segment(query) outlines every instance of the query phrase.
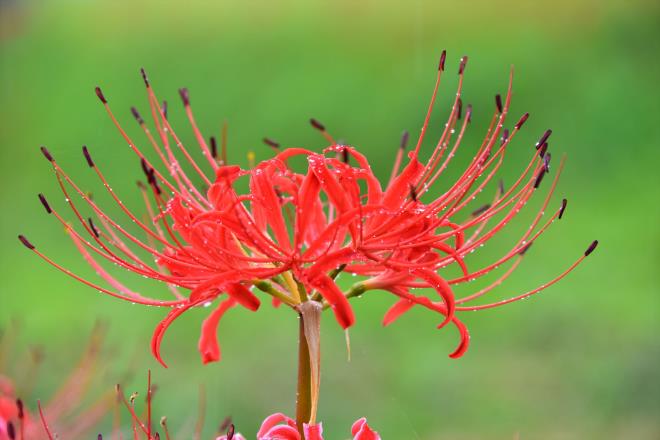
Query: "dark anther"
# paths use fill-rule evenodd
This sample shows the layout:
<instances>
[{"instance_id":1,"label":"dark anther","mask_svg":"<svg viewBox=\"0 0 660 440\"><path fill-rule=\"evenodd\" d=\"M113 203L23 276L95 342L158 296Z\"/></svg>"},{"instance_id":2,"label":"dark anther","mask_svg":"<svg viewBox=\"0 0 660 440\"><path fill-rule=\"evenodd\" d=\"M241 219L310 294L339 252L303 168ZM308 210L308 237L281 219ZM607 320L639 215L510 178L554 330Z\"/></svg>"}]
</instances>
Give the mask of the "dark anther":
<instances>
[{"instance_id":1,"label":"dark anther","mask_svg":"<svg viewBox=\"0 0 660 440\"><path fill-rule=\"evenodd\" d=\"M88 221L89 226L96 238L100 238L100 236L99 232L94 223L92 218L90 217L89 216Z\"/></svg>"},{"instance_id":2,"label":"dark anther","mask_svg":"<svg viewBox=\"0 0 660 440\"><path fill-rule=\"evenodd\" d=\"M474 216L475 217L480 215L487 211L491 206L490 204L486 204L473 211L472 216Z\"/></svg>"},{"instance_id":3,"label":"dark anther","mask_svg":"<svg viewBox=\"0 0 660 440\"><path fill-rule=\"evenodd\" d=\"M459 98L457 102L457 119L460 120L462 116L462 109L463 105L462 103L462 99Z\"/></svg>"},{"instance_id":4,"label":"dark anther","mask_svg":"<svg viewBox=\"0 0 660 440\"><path fill-rule=\"evenodd\" d=\"M38 197L40 201L49 215L52 213L52 210L49 204L44 195L40 193L39 195L38 193Z\"/></svg>"},{"instance_id":5,"label":"dark anther","mask_svg":"<svg viewBox=\"0 0 660 440\"><path fill-rule=\"evenodd\" d=\"M540 171L538 175L534 184L534 189L537 189L540 185L546 172L546 170L544 166Z\"/></svg>"},{"instance_id":6,"label":"dark anther","mask_svg":"<svg viewBox=\"0 0 660 440\"><path fill-rule=\"evenodd\" d=\"M446 50L443 50L440 57L439 61L438 70L440 71L444 71L445 67L446 55Z\"/></svg>"},{"instance_id":7,"label":"dark anther","mask_svg":"<svg viewBox=\"0 0 660 440\"><path fill-rule=\"evenodd\" d=\"M217 159L217 152L218 154L217 146L217 142L215 137L211 135L210 139L210 143L211 153L212 157Z\"/></svg>"},{"instance_id":8,"label":"dark anther","mask_svg":"<svg viewBox=\"0 0 660 440\"><path fill-rule=\"evenodd\" d=\"M153 174L153 169L149 183L151 184L155 191L157 195L161 195L162 193L160 186L155 178L155 177Z\"/></svg>"},{"instance_id":9,"label":"dark anther","mask_svg":"<svg viewBox=\"0 0 660 440\"><path fill-rule=\"evenodd\" d=\"M403 150L405 150L407 146L409 139L409 133L407 130L402 133L400 144L400 148Z\"/></svg>"},{"instance_id":10,"label":"dark anther","mask_svg":"<svg viewBox=\"0 0 660 440\"><path fill-rule=\"evenodd\" d=\"M418 198L416 190L414 185L410 184L409 186L410 196L413 201L416 202L418 201Z\"/></svg>"},{"instance_id":11,"label":"dark anther","mask_svg":"<svg viewBox=\"0 0 660 440\"><path fill-rule=\"evenodd\" d=\"M131 112L134 117L140 125L144 124L144 120L143 119L136 108L137 107L131 107Z\"/></svg>"},{"instance_id":12,"label":"dark anther","mask_svg":"<svg viewBox=\"0 0 660 440\"><path fill-rule=\"evenodd\" d=\"M149 87L149 83L148 78L146 72L144 68L142 68L140 69L141 75L145 84L145 86Z\"/></svg>"},{"instance_id":13,"label":"dark anther","mask_svg":"<svg viewBox=\"0 0 660 440\"><path fill-rule=\"evenodd\" d=\"M527 120L529 117L529 113L525 113L519 120L516 124L515 127L515 128L519 130Z\"/></svg>"},{"instance_id":14,"label":"dark anther","mask_svg":"<svg viewBox=\"0 0 660 440\"><path fill-rule=\"evenodd\" d=\"M49 151L45 146L41 146L40 149L42 153L46 158L48 161L53 162L54 159L53 158Z\"/></svg>"},{"instance_id":15,"label":"dark anther","mask_svg":"<svg viewBox=\"0 0 660 440\"><path fill-rule=\"evenodd\" d=\"M83 154L84 155L87 162L90 167L94 167L94 163L88 150L87 146L83 146L82 148Z\"/></svg>"},{"instance_id":16,"label":"dark anther","mask_svg":"<svg viewBox=\"0 0 660 440\"><path fill-rule=\"evenodd\" d=\"M550 165L551 157L551 153L547 153L544 158L544 167L547 173L551 172L550 171Z\"/></svg>"},{"instance_id":17,"label":"dark anther","mask_svg":"<svg viewBox=\"0 0 660 440\"><path fill-rule=\"evenodd\" d=\"M466 119L468 123L471 122L472 110L472 105L470 104L468 104L466 108L465 115Z\"/></svg>"},{"instance_id":18,"label":"dark anther","mask_svg":"<svg viewBox=\"0 0 660 440\"><path fill-rule=\"evenodd\" d=\"M150 177L152 170L144 158L141 158L140 162L143 171L147 177L148 178Z\"/></svg>"},{"instance_id":19,"label":"dark anther","mask_svg":"<svg viewBox=\"0 0 660 440\"><path fill-rule=\"evenodd\" d=\"M564 198L562 201L561 207L559 211L558 219L561 219L564 213L567 206L567 199Z\"/></svg>"},{"instance_id":20,"label":"dark anther","mask_svg":"<svg viewBox=\"0 0 660 440\"><path fill-rule=\"evenodd\" d=\"M509 137L509 130L505 128L504 130L503 128L501 139L501 145L505 144L507 141Z\"/></svg>"},{"instance_id":21,"label":"dark anther","mask_svg":"<svg viewBox=\"0 0 660 440\"><path fill-rule=\"evenodd\" d=\"M16 436L15 428L12 422L10 420L6 425L7 433L10 440L15 440Z\"/></svg>"},{"instance_id":22,"label":"dark anther","mask_svg":"<svg viewBox=\"0 0 660 440\"><path fill-rule=\"evenodd\" d=\"M585 256L585 257L590 255L596 248L598 245L598 240L594 240L587 249L584 254Z\"/></svg>"},{"instance_id":23,"label":"dark anther","mask_svg":"<svg viewBox=\"0 0 660 440\"><path fill-rule=\"evenodd\" d=\"M269 138L266 137L262 140L264 144L275 149L279 149L280 148L280 144L273 140Z\"/></svg>"},{"instance_id":24,"label":"dark anther","mask_svg":"<svg viewBox=\"0 0 660 440\"><path fill-rule=\"evenodd\" d=\"M318 130L324 132L325 130L325 126L319 122L319 121L314 118L311 118L309 121L312 126L313 127Z\"/></svg>"},{"instance_id":25,"label":"dark anther","mask_svg":"<svg viewBox=\"0 0 660 440\"><path fill-rule=\"evenodd\" d=\"M342 156L342 162L346 164L348 164L350 160L348 148L344 147L341 152Z\"/></svg>"},{"instance_id":26,"label":"dark anther","mask_svg":"<svg viewBox=\"0 0 660 440\"><path fill-rule=\"evenodd\" d=\"M26 247L31 250L35 249L34 245L31 244L26 237L22 235L18 235L18 237L22 244Z\"/></svg>"},{"instance_id":27,"label":"dark anther","mask_svg":"<svg viewBox=\"0 0 660 440\"><path fill-rule=\"evenodd\" d=\"M179 88L179 93L184 105L185 106L189 106L190 102L189 96L189 92L187 88L181 88L180 90Z\"/></svg>"},{"instance_id":28,"label":"dark anther","mask_svg":"<svg viewBox=\"0 0 660 440\"><path fill-rule=\"evenodd\" d=\"M108 103L102 92L99 86L95 87L95 91L97 96L101 101L104 104Z\"/></svg>"},{"instance_id":29,"label":"dark anther","mask_svg":"<svg viewBox=\"0 0 660 440\"><path fill-rule=\"evenodd\" d=\"M503 194L505 191L504 183L502 179L500 179L498 183L498 189L500 194Z\"/></svg>"},{"instance_id":30,"label":"dark anther","mask_svg":"<svg viewBox=\"0 0 660 440\"><path fill-rule=\"evenodd\" d=\"M539 150L539 155L542 159L544 156L548 148L548 144L546 141L539 149L538 145L537 147Z\"/></svg>"},{"instance_id":31,"label":"dark anther","mask_svg":"<svg viewBox=\"0 0 660 440\"><path fill-rule=\"evenodd\" d=\"M161 110L164 118L167 119L168 112L168 108L167 101L164 100L162 104Z\"/></svg>"},{"instance_id":32,"label":"dark anther","mask_svg":"<svg viewBox=\"0 0 660 440\"><path fill-rule=\"evenodd\" d=\"M552 133L552 131L551 129L547 129L536 144L536 147L537 149L546 142Z\"/></svg>"},{"instance_id":33,"label":"dark anther","mask_svg":"<svg viewBox=\"0 0 660 440\"><path fill-rule=\"evenodd\" d=\"M458 74L461 75L463 74L468 60L468 56L462 56L460 64Z\"/></svg>"},{"instance_id":34,"label":"dark anther","mask_svg":"<svg viewBox=\"0 0 660 440\"><path fill-rule=\"evenodd\" d=\"M495 97L496 106L499 113L501 113L503 112L503 108L501 96L500 94L496 94Z\"/></svg>"}]
</instances>

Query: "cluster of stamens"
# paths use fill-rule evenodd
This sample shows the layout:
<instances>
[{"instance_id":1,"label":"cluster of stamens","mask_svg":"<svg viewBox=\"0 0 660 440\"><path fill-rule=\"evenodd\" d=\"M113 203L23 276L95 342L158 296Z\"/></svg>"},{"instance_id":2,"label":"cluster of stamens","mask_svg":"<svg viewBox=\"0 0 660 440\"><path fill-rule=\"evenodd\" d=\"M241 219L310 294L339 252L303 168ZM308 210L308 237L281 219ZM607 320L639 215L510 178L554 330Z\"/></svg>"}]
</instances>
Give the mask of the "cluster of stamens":
<instances>
[{"instance_id":1,"label":"cluster of stamens","mask_svg":"<svg viewBox=\"0 0 660 440\"><path fill-rule=\"evenodd\" d=\"M143 232L143 239L112 218L87 192L80 188L44 146L42 152L51 165L75 221L70 223L39 194L42 206L62 224L78 250L109 287L103 287L71 272L34 247L24 236L18 236L23 244L56 268L99 291L136 303L169 308L168 316L157 326L151 345L160 362L160 343L166 330L184 311L222 299L203 324L199 346L204 362L220 359L216 330L221 316L236 304L254 311L261 306L256 289L271 296L275 304L284 304L296 310L306 301L316 301L333 310L341 327L349 328L356 320L348 300L370 290L390 291L398 300L386 314L383 323L389 324L416 304L443 315L440 327L452 323L460 332L461 342L450 357L461 357L470 342L466 326L458 319L458 312L487 309L528 297L560 281L595 249L597 240L560 275L534 289L499 301L475 305L468 304L493 290L512 274L533 242L566 211L566 198L550 215L545 215L563 167L563 159L539 211L521 237L499 259L478 269L468 269L467 257L488 242L518 215L551 171L551 155L548 151L549 129L541 136L520 176L507 188L495 178L509 147L529 117L525 114L509 129L504 128L510 108L512 72L506 96L496 95L494 112L482 143L475 148L473 159L448 190L437 196L430 191L456 155L472 115L472 108L460 100L467 57L460 59L457 92L441 135L425 161L420 156L445 65L443 52L431 101L416 146L407 152L408 134L404 133L389 181L385 186L376 178L366 157L353 147L336 143L317 119L309 122L331 144L321 152L300 148L283 149L278 142L265 138L264 143L276 152L273 157L246 169L227 163L226 126L219 144L212 136L208 142L196 124L187 88L180 90L185 112L206 165L197 162L169 123L166 104L159 102L143 69L154 133L135 107L131 111L154 151L148 156L119 124L100 88L95 91L121 136L139 158L147 182L138 185L145 204L145 215L137 215L125 206L93 159L88 148L83 146L84 158L121 211ZM160 299L128 288L101 265L99 258L141 276L162 282L171 291L172 299ZM511 266L491 284L465 297L455 298L453 286L486 276L507 263ZM496 188L491 202L476 209L468 205L491 184ZM360 280L344 291L335 280L341 272L361 276ZM443 270L457 265L462 275L452 278L442 276ZM438 294L436 298L413 293L430 287ZM308 169L299 172L292 163L302 157ZM73 197L82 199L91 216L85 214ZM238 190L244 180L250 191Z\"/></svg>"}]
</instances>

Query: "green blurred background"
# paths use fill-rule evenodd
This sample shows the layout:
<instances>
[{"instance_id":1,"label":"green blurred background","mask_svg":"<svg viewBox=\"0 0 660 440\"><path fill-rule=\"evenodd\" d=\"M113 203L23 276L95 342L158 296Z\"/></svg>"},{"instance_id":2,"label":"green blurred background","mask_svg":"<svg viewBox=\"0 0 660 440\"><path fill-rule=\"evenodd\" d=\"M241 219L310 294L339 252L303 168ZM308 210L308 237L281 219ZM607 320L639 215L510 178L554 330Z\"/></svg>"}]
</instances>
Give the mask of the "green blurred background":
<instances>
[{"instance_id":1,"label":"green blurred background","mask_svg":"<svg viewBox=\"0 0 660 440\"><path fill-rule=\"evenodd\" d=\"M224 358L219 364L202 366L195 348L200 324L207 311L193 311L177 321L166 337L163 352L171 368L161 369L147 352L150 335L164 311L136 306L96 293L48 267L17 243L16 234L23 231L38 247L81 274L91 274L54 219L45 215L35 195L43 191L59 209L65 208L53 175L37 149L43 143L87 188L101 192L79 153L86 142L117 192L130 207L140 208L134 181L142 176L138 163L115 131L92 90L98 83L130 132L143 141L127 109L134 104L146 114L146 101L138 67L145 66L160 97L170 100L171 118L187 142L193 142L175 90L188 86L201 130L217 136L223 119L229 122L230 159L243 165L249 148L261 159L271 155L259 140L266 134L286 145L325 146L306 121L311 115L323 121L333 134L367 152L379 176L386 178L402 129L419 129L434 80L437 58L443 47L448 50L448 72L453 73L462 54L470 55L464 97L476 110L463 153L447 176L453 176L471 155L493 109L493 95L505 89L510 64L516 67L512 119L528 110L532 116L513 146L502 177L510 183L542 131L552 127L551 150L569 154L558 196L569 196L568 214L534 247L514 278L492 294L507 297L545 282L574 260L595 237L602 241L599 250L565 281L533 299L464 317L472 333L472 349L459 361L446 357L458 340L454 330L436 331L437 317L419 309L384 330L379 321L393 299L388 295L371 294L354 303L358 321L352 332L352 361L346 361L343 333L329 315L323 324L324 366L320 415L330 439L347 437L351 421L365 415L385 438L456 439L509 438L545 439L660 438L660 282L659 278L660 162L660 8L657 0L603 1L349 1L87 1L0 1L0 203L1 257L0 327L7 328L14 318L21 324L17 347L42 344L47 360L32 397L47 397L74 364L96 319L109 322L108 339L96 382L97 389L109 389L126 370L134 373L126 388L143 388L146 368L152 368L159 388L155 413L168 415L171 426L183 426L195 413L199 383L208 390L207 439L226 415L232 415L238 428L251 437L263 416L277 410L293 414L297 320L292 314L265 306L257 314L235 309L222 321L219 332ZM437 136L454 90L455 77L447 75L432 135ZM473 256L474 265L485 264L505 248L498 247ZM475 289L472 285L457 290L460 295ZM516 238L514 228L501 244Z\"/></svg>"}]
</instances>

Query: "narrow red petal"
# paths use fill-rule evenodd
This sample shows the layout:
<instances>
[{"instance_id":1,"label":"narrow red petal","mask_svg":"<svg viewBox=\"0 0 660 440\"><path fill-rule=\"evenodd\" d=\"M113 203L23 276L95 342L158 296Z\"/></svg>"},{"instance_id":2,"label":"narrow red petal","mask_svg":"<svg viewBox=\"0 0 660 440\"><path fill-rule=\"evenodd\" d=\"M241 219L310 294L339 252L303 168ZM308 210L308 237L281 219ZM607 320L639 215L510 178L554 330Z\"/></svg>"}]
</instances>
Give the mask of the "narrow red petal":
<instances>
[{"instance_id":1,"label":"narrow red petal","mask_svg":"<svg viewBox=\"0 0 660 440\"><path fill-rule=\"evenodd\" d=\"M339 324L345 329L353 325L355 321L354 313L348 301L342 292L332 279L326 275L321 275L311 282L311 283L328 302L332 309Z\"/></svg>"},{"instance_id":2,"label":"narrow red petal","mask_svg":"<svg viewBox=\"0 0 660 440\"><path fill-rule=\"evenodd\" d=\"M217 330L219 322L225 312L234 306L236 302L231 298L229 298L221 302L220 302L218 306L203 322L198 347L200 353L204 364L219 361L221 357L219 344L217 337Z\"/></svg>"},{"instance_id":3,"label":"narrow red petal","mask_svg":"<svg viewBox=\"0 0 660 440\"><path fill-rule=\"evenodd\" d=\"M382 322L383 326L388 326L396 320L403 314L409 310L413 307L415 303L407 299L403 298L397 301L386 313L384 317Z\"/></svg>"},{"instance_id":4,"label":"narrow red petal","mask_svg":"<svg viewBox=\"0 0 660 440\"><path fill-rule=\"evenodd\" d=\"M165 333L169 326L180 316L185 312L199 303L189 303L183 306L172 308L168 314L157 326L153 334L151 343L152 353L156 359L163 367L167 368L166 364L163 360L160 353L160 346Z\"/></svg>"}]
</instances>

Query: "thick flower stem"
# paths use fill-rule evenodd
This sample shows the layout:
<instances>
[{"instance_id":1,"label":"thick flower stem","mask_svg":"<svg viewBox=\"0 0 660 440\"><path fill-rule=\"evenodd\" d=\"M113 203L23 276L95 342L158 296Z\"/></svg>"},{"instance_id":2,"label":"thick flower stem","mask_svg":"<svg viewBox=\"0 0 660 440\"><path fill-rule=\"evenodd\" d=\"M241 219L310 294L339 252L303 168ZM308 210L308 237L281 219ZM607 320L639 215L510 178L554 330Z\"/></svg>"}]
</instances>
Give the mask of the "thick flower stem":
<instances>
[{"instance_id":1,"label":"thick flower stem","mask_svg":"<svg viewBox=\"0 0 660 440\"><path fill-rule=\"evenodd\" d=\"M311 396L311 366L310 362L309 349L305 334L304 318L302 314L299 314L298 359L298 372L296 410L296 423L302 438L304 438L303 425L309 421L311 414L312 401Z\"/></svg>"},{"instance_id":2,"label":"thick flower stem","mask_svg":"<svg viewBox=\"0 0 660 440\"><path fill-rule=\"evenodd\" d=\"M304 439L304 423L315 425L318 406L320 379L320 321L322 309L322 305L315 301L306 301L299 305L299 355L296 421L298 429Z\"/></svg>"}]
</instances>

